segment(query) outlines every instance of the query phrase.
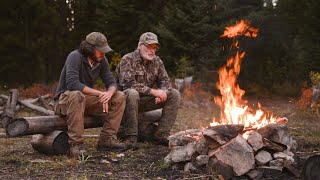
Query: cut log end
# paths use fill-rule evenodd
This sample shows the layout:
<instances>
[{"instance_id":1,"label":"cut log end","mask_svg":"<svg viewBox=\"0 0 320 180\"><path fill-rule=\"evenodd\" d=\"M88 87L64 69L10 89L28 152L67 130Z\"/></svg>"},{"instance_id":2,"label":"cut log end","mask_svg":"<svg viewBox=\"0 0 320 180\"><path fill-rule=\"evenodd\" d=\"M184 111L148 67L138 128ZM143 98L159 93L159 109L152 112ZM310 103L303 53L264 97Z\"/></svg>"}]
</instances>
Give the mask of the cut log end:
<instances>
[{"instance_id":1,"label":"cut log end","mask_svg":"<svg viewBox=\"0 0 320 180\"><path fill-rule=\"evenodd\" d=\"M69 149L68 139L68 135L67 132L61 131L53 131L53 132L46 134L41 134L33 135L32 138L31 144L34 150L35 150L41 153L53 155L63 155L68 153Z\"/></svg>"},{"instance_id":2,"label":"cut log end","mask_svg":"<svg viewBox=\"0 0 320 180\"><path fill-rule=\"evenodd\" d=\"M62 132L54 139L53 144L53 154L57 154L58 155L63 154L67 154L69 150L68 135L66 132Z\"/></svg>"},{"instance_id":3,"label":"cut log end","mask_svg":"<svg viewBox=\"0 0 320 180\"><path fill-rule=\"evenodd\" d=\"M6 132L7 136L14 137L20 134L22 134L27 131L28 127L28 123L23 119L16 119L16 120L12 122L7 125Z\"/></svg>"}]
</instances>

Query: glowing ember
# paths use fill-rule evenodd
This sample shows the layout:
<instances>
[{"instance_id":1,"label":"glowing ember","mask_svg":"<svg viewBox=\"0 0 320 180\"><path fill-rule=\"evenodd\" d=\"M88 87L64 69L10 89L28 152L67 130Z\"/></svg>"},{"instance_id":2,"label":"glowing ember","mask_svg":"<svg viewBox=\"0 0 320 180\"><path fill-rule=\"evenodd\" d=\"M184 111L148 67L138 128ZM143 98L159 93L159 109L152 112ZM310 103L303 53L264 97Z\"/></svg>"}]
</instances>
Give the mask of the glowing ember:
<instances>
[{"instance_id":1,"label":"glowing ember","mask_svg":"<svg viewBox=\"0 0 320 180\"><path fill-rule=\"evenodd\" d=\"M260 108L260 103L259 105L259 109L255 112L246 105L247 101L243 100L242 97L244 95L245 91L240 88L236 81L239 74L240 70L241 61L245 54L245 52L240 52L238 51L234 57L231 57L223 67L219 69L219 83L216 84L221 93L221 97L215 97L214 99L216 104L217 104L221 107L221 111L220 122L215 122L215 118L210 125L212 126L222 124L243 124L246 129L251 128L260 128L268 124L273 123L277 123L275 118L264 113ZM232 46L238 48L238 42L235 38L238 36L256 37L259 30L248 26L251 24L247 21L242 20L234 26L226 27L223 35L221 37L233 38Z\"/></svg>"}]
</instances>

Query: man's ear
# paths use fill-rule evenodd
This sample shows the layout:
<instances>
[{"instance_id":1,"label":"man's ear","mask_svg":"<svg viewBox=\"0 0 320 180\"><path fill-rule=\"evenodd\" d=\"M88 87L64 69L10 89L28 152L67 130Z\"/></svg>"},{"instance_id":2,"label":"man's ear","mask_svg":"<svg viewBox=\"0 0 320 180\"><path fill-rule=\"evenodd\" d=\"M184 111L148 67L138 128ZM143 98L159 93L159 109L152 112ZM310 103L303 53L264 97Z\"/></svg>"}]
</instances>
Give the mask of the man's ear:
<instances>
[{"instance_id":1,"label":"man's ear","mask_svg":"<svg viewBox=\"0 0 320 180\"><path fill-rule=\"evenodd\" d=\"M139 42L137 48L138 49L140 49L143 43Z\"/></svg>"}]
</instances>

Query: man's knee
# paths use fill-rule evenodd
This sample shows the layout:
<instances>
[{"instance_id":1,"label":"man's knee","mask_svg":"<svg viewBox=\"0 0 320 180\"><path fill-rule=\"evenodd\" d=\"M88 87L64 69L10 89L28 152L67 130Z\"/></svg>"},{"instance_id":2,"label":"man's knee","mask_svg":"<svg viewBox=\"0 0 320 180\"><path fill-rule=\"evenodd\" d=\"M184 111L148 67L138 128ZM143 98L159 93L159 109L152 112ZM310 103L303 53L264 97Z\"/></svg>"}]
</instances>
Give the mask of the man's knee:
<instances>
[{"instance_id":1,"label":"man's knee","mask_svg":"<svg viewBox=\"0 0 320 180\"><path fill-rule=\"evenodd\" d=\"M125 94L124 93L120 91L116 91L114 95L113 96L114 100L118 102L123 102L125 99Z\"/></svg>"},{"instance_id":2,"label":"man's knee","mask_svg":"<svg viewBox=\"0 0 320 180\"><path fill-rule=\"evenodd\" d=\"M75 101L77 103L85 103L85 96L82 92L78 91L69 91L68 96L69 96L68 100L69 98L69 101Z\"/></svg>"},{"instance_id":3,"label":"man's knee","mask_svg":"<svg viewBox=\"0 0 320 180\"><path fill-rule=\"evenodd\" d=\"M124 90L124 91L126 98L127 101L135 101L140 99L140 96L138 91L134 89L128 89Z\"/></svg>"},{"instance_id":4,"label":"man's knee","mask_svg":"<svg viewBox=\"0 0 320 180\"><path fill-rule=\"evenodd\" d=\"M179 91L175 89L171 89L169 95L169 99L172 99L178 102L180 102L181 96Z\"/></svg>"}]
</instances>

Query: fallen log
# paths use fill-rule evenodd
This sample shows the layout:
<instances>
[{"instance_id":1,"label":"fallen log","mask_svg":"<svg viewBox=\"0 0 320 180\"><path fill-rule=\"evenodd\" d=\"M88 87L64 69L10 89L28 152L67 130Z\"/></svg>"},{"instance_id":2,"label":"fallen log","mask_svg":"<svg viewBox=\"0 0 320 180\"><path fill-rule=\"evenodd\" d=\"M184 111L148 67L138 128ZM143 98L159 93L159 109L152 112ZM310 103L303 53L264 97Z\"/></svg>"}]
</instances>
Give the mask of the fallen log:
<instances>
[{"instance_id":1,"label":"fallen log","mask_svg":"<svg viewBox=\"0 0 320 180\"><path fill-rule=\"evenodd\" d=\"M33 135L32 137L31 144L34 150L35 150L41 153L48 154L56 155L67 154L69 149L68 139L68 135L67 132L61 131L54 131L44 135L42 134Z\"/></svg>"},{"instance_id":2,"label":"fallen log","mask_svg":"<svg viewBox=\"0 0 320 180\"><path fill-rule=\"evenodd\" d=\"M52 115L54 116L46 116L30 117L26 117L18 118L7 124L6 132L7 136L11 137L15 137L27 135L38 134L46 134L56 130L66 131L67 129L67 122L64 117L61 117L57 115ZM84 126L87 130L87 128L91 128L102 127L103 123L101 120L93 117L86 116L85 118L85 122Z\"/></svg>"},{"instance_id":3,"label":"fallen log","mask_svg":"<svg viewBox=\"0 0 320 180\"><path fill-rule=\"evenodd\" d=\"M7 102L4 110L1 116L1 123L2 127L6 127L9 122L15 118L15 112L16 106L18 99L19 93L17 89L11 89L10 92L10 94L7 100Z\"/></svg>"},{"instance_id":4,"label":"fallen log","mask_svg":"<svg viewBox=\"0 0 320 180\"><path fill-rule=\"evenodd\" d=\"M64 116L53 115L51 116L47 116L27 117L23 117L12 120L7 126L6 131L7 136L11 137L15 137L28 135L39 134L46 134L55 130L67 131L67 123ZM160 109L158 110L150 111L139 114L139 122L151 122L149 123L157 122L161 118L162 110ZM89 116L85 116L84 125L85 129L92 128L103 127L103 121L96 117ZM143 128L139 128L140 131Z\"/></svg>"}]
</instances>

